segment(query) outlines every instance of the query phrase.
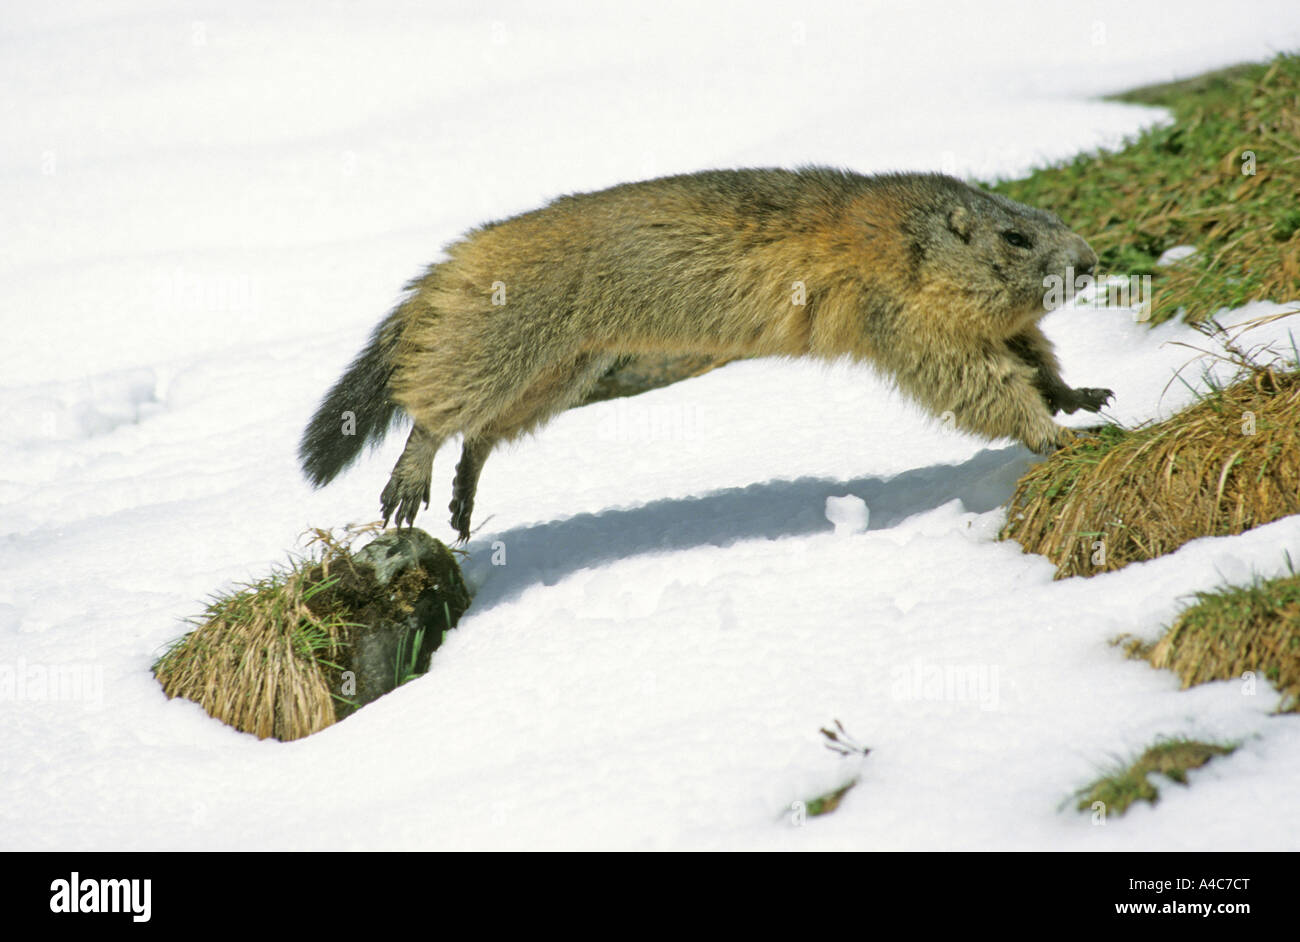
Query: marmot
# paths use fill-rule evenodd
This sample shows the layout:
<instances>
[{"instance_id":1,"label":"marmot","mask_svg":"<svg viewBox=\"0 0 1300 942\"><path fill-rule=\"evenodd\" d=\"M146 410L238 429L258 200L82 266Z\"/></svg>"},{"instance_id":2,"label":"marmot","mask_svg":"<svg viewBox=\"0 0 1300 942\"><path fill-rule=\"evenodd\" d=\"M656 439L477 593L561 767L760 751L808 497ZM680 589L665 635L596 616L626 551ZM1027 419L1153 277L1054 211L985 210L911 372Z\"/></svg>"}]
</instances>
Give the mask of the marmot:
<instances>
[{"instance_id":1,"label":"marmot","mask_svg":"<svg viewBox=\"0 0 1300 942\"><path fill-rule=\"evenodd\" d=\"M333 479L369 443L381 441L401 411L413 420L413 430L380 498L384 520L412 524L421 502L428 506L433 455L451 435L464 435L453 491L451 525L467 540L477 480L492 447L534 429L579 400L619 356L651 352L751 356L849 357L872 364L936 416L950 413L957 427L990 438L1011 437L1044 454L1072 437L1051 418L1056 411L1100 410L1111 390L1066 387L1050 345L1036 323L1045 314L1048 279L1091 275L1098 259L1088 244L1053 215L940 174L902 173L866 176L834 168L712 170L616 186L596 193L563 196L536 210L481 226L447 248L447 258L407 284L407 295L374 331L369 343L332 388L304 432L299 451L305 474L316 487Z\"/></svg>"}]
</instances>

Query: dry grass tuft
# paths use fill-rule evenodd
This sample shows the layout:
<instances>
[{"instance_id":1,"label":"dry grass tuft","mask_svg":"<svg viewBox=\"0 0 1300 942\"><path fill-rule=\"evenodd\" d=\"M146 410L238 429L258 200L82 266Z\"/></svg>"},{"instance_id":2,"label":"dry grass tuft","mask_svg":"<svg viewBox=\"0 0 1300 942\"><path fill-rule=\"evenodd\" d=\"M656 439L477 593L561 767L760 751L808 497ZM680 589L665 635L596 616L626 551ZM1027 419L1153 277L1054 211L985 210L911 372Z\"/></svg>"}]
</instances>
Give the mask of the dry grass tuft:
<instances>
[{"instance_id":1,"label":"dry grass tuft","mask_svg":"<svg viewBox=\"0 0 1300 942\"><path fill-rule=\"evenodd\" d=\"M336 722L335 704L322 668L338 655L350 624L339 612L313 610L313 599L332 588L339 578L329 574L330 567L348 558L347 548L364 529L352 531L341 542L318 530L314 540L321 548L312 558L293 559L264 578L210 598L203 615L190 621L196 627L168 649L152 668L168 697L181 696L199 703L213 717L261 739L271 737L286 741L304 737Z\"/></svg>"},{"instance_id":2,"label":"dry grass tuft","mask_svg":"<svg viewBox=\"0 0 1300 942\"><path fill-rule=\"evenodd\" d=\"M1256 580L1248 586L1227 586L1212 592L1197 592L1195 604L1183 611L1167 632L1154 645L1131 640L1124 646L1129 656L1147 660L1153 667L1173 670L1181 679L1183 688L1217 680L1240 680L1249 684L1248 674L1268 679L1283 695L1277 712L1300 712L1300 575L1295 574L1272 580Z\"/></svg>"},{"instance_id":3,"label":"dry grass tuft","mask_svg":"<svg viewBox=\"0 0 1300 942\"><path fill-rule=\"evenodd\" d=\"M1300 511L1300 378L1293 363L1277 359L1260 366L1258 350L1244 351L1213 321L1202 325L1203 332L1221 342L1225 352L1209 354L1237 366L1239 379L1227 386L1214 386L1190 407L1163 422L1132 429L1107 426L1083 436L1029 471L1019 482L1000 538L1017 540L1027 552L1044 554L1057 565L1056 578L1102 573L1167 553L1195 538L1235 534Z\"/></svg>"}]
</instances>

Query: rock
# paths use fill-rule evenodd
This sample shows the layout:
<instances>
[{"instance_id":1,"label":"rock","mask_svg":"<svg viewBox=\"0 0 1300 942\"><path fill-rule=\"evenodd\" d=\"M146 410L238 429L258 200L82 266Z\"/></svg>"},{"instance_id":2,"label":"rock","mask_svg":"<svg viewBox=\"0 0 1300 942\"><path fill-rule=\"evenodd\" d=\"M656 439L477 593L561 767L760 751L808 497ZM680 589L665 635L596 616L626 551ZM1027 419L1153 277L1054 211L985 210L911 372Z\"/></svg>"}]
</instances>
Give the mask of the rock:
<instances>
[{"instance_id":1,"label":"rock","mask_svg":"<svg viewBox=\"0 0 1300 942\"><path fill-rule=\"evenodd\" d=\"M325 670L335 701L336 714L339 720L417 675L427 672L432 654L442 642L444 632L455 625L471 601L452 551L419 528L387 531L355 553L330 561L327 576L338 580L312 600L313 610L338 612L350 625L344 630L345 644Z\"/></svg>"}]
</instances>

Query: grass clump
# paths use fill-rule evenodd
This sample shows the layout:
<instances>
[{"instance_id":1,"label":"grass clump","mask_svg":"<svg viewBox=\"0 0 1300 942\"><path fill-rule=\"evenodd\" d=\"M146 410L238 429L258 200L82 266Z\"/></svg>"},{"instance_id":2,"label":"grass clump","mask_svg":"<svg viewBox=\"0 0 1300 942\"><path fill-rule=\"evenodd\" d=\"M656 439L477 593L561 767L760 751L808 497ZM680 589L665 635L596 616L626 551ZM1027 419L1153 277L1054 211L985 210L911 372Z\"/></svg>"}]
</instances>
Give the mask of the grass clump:
<instances>
[{"instance_id":1,"label":"grass clump","mask_svg":"<svg viewBox=\"0 0 1300 942\"><path fill-rule=\"evenodd\" d=\"M1216 757L1231 754L1238 746L1234 743L1217 744L1182 738L1174 738L1158 742L1144 751L1137 759L1099 778L1077 792L1077 811L1092 811L1099 802L1105 814L1123 815L1134 802L1146 801L1154 805L1159 801L1159 790L1149 777L1153 772L1179 784L1188 785L1187 772L1203 766Z\"/></svg>"},{"instance_id":2,"label":"grass clump","mask_svg":"<svg viewBox=\"0 0 1300 942\"><path fill-rule=\"evenodd\" d=\"M1167 553L1195 538L1236 534L1300 510L1300 376L1293 363L1279 360L1261 366L1211 322L1202 331L1219 338L1239 372L1237 380L1224 386L1213 382L1192 406L1162 422L1131 429L1109 426L1083 436L1032 469L1018 481L1000 538L1017 540L1026 551L1046 555L1057 567L1056 578L1098 574Z\"/></svg>"},{"instance_id":3,"label":"grass clump","mask_svg":"<svg viewBox=\"0 0 1300 942\"><path fill-rule=\"evenodd\" d=\"M333 664L346 640L344 634L350 624L338 612L318 612L310 603L339 580L328 575L329 548L322 558L291 559L265 577L211 597L202 615L189 620L196 627L172 645L152 667L168 698L181 696L199 703L212 717L261 739L272 737L284 741L302 738L336 722L334 697L322 668Z\"/></svg>"},{"instance_id":4,"label":"grass clump","mask_svg":"<svg viewBox=\"0 0 1300 942\"><path fill-rule=\"evenodd\" d=\"M1125 646L1128 655L1147 660L1153 667L1172 670L1180 677L1183 689L1202 683L1221 680L1253 680L1245 674L1266 678L1282 695L1277 712L1300 713L1300 576L1293 571L1288 576L1269 580L1256 579L1247 586L1226 586L1214 591L1196 592L1196 602L1181 613L1165 634L1153 645L1132 640Z\"/></svg>"},{"instance_id":5,"label":"grass clump","mask_svg":"<svg viewBox=\"0 0 1300 942\"><path fill-rule=\"evenodd\" d=\"M865 759L870 753L871 749L860 744L849 735L841 722L837 719L833 724L833 728L824 727L819 730L819 734L825 739L824 746L843 758ZM855 775L838 788L803 802L806 813L810 818L831 813L838 809L843 798L855 787L859 784L860 777Z\"/></svg>"},{"instance_id":6,"label":"grass clump","mask_svg":"<svg viewBox=\"0 0 1300 942\"><path fill-rule=\"evenodd\" d=\"M1221 308L1263 299L1285 302L1300 296L1300 131L1300 55L1283 54L1268 63L1234 67L1194 79L1138 89L1115 97L1118 101L1166 107L1173 113L1173 124L1145 131L1117 152L1097 151L1038 171L1026 179L996 182L991 188L1021 202L1055 211L1098 252L1100 272L1151 277L1152 296L1145 316L1154 324L1173 317L1181 308L1187 322L1199 322ZM1194 245L1197 253L1171 266L1156 266L1162 252L1178 245Z\"/></svg>"}]
</instances>

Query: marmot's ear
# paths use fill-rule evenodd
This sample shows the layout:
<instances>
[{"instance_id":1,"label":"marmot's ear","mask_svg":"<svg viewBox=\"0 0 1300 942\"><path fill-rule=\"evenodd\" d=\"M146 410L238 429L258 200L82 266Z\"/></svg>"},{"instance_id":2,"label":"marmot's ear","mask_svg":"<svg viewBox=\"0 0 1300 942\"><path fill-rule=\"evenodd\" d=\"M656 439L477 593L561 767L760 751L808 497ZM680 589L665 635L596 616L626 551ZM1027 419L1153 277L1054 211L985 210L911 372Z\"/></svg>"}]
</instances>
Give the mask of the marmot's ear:
<instances>
[{"instance_id":1,"label":"marmot's ear","mask_svg":"<svg viewBox=\"0 0 1300 942\"><path fill-rule=\"evenodd\" d=\"M965 242L969 242L972 223L971 215L964 207L958 206L949 213L947 223L949 229Z\"/></svg>"}]
</instances>

